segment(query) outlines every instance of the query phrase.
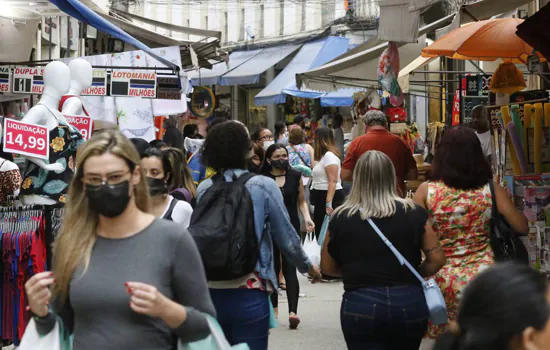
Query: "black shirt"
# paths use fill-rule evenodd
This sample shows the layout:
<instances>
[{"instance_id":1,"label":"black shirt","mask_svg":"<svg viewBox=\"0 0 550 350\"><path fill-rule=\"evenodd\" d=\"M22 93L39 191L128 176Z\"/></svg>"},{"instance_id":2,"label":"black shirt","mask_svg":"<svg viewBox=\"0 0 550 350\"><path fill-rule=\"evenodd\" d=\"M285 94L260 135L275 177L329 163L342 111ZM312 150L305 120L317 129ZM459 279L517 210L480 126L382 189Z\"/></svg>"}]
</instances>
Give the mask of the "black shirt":
<instances>
[{"instance_id":1,"label":"black shirt","mask_svg":"<svg viewBox=\"0 0 550 350\"><path fill-rule=\"evenodd\" d=\"M173 147L181 150L183 147L183 134L175 127L167 127L164 135L163 140L169 147Z\"/></svg>"},{"instance_id":2,"label":"black shirt","mask_svg":"<svg viewBox=\"0 0 550 350\"><path fill-rule=\"evenodd\" d=\"M419 284L418 280L405 266L401 266L396 257L371 227L367 221L362 220L359 212L349 218L345 212L331 219L329 226L330 238L328 246L328 251L342 270L344 286L345 290L377 286L393 286ZM419 267L421 261L421 245L428 216L425 210L419 206L406 211L402 203L396 202L397 208L396 212L392 217L373 220L380 230L409 262L413 266Z\"/></svg>"},{"instance_id":3,"label":"black shirt","mask_svg":"<svg viewBox=\"0 0 550 350\"><path fill-rule=\"evenodd\" d=\"M295 170L289 169L284 176L285 176L285 184L280 188L284 199L285 206L288 212L290 219L291 223L295 229L298 235L300 232L300 224L298 210L298 203L300 187L301 173ZM275 180L277 178L269 172L267 176Z\"/></svg>"}]
</instances>

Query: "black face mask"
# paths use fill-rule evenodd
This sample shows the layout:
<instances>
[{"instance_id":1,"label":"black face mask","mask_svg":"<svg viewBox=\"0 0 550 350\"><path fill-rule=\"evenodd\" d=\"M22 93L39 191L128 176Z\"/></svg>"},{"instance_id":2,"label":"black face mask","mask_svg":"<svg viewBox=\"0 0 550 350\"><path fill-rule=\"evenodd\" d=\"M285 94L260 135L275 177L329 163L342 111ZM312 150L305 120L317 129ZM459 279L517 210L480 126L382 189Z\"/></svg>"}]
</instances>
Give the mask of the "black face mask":
<instances>
[{"instance_id":1,"label":"black face mask","mask_svg":"<svg viewBox=\"0 0 550 350\"><path fill-rule=\"evenodd\" d=\"M272 160L271 162L271 166L276 169L286 170L289 166L289 161L286 159L279 159L277 160Z\"/></svg>"},{"instance_id":2,"label":"black face mask","mask_svg":"<svg viewBox=\"0 0 550 350\"><path fill-rule=\"evenodd\" d=\"M248 170L252 173L254 173L259 174L260 172L261 167L257 165L250 159L249 162L248 166Z\"/></svg>"},{"instance_id":3,"label":"black face mask","mask_svg":"<svg viewBox=\"0 0 550 350\"><path fill-rule=\"evenodd\" d=\"M88 199L90 208L95 211L100 215L105 217L112 218L116 217L122 214L126 208L130 200L129 189L129 181L125 181L115 185L110 185L106 184L97 186L86 185L86 192Z\"/></svg>"},{"instance_id":4,"label":"black face mask","mask_svg":"<svg viewBox=\"0 0 550 350\"><path fill-rule=\"evenodd\" d=\"M149 192L151 196L155 196L168 193L168 188L167 184L164 179L159 179L148 177L147 177L149 188Z\"/></svg>"}]
</instances>

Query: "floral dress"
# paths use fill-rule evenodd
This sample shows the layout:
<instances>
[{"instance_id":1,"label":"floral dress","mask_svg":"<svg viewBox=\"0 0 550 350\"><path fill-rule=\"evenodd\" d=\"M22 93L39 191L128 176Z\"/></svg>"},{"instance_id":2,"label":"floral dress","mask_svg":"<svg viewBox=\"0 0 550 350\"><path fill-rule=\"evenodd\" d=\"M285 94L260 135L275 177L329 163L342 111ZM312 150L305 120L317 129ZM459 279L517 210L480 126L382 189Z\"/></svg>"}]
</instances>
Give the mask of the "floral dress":
<instances>
[{"instance_id":1,"label":"floral dress","mask_svg":"<svg viewBox=\"0 0 550 350\"><path fill-rule=\"evenodd\" d=\"M27 161L26 169L23 178L20 195L38 195L47 197L59 203L65 203L67 190L70 182L74 174L76 150L84 141L78 130L62 121L58 120L59 124L56 128L50 130L49 134L50 140L49 159L43 160L48 164L58 163L63 165L64 170L59 173L42 169L31 161Z\"/></svg>"},{"instance_id":2,"label":"floral dress","mask_svg":"<svg viewBox=\"0 0 550 350\"><path fill-rule=\"evenodd\" d=\"M446 264L435 276L446 302L450 321L456 321L458 305L463 291L466 286L479 272L493 263L493 254L490 244L490 223L492 203L489 185L476 190L460 190L451 188L440 182L428 183L427 210L429 214L431 223L439 238L447 259ZM427 336L433 340L445 331L447 325L436 326L430 323Z\"/></svg>"}]
</instances>

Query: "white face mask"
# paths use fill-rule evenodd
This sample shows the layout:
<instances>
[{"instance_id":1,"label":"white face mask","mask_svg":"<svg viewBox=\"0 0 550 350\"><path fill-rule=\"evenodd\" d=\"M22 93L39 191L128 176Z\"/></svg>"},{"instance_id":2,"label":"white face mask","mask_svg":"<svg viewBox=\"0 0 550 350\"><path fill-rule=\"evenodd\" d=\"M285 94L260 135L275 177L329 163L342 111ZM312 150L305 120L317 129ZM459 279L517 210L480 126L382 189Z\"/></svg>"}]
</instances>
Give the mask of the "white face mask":
<instances>
[{"instance_id":1,"label":"white face mask","mask_svg":"<svg viewBox=\"0 0 550 350\"><path fill-rule=\"evenodd\" d=\"M272 141L264 141L263 143L263 147L264 151L267 151L268 148L276 142Z\"/></svg>"}]
</instances>

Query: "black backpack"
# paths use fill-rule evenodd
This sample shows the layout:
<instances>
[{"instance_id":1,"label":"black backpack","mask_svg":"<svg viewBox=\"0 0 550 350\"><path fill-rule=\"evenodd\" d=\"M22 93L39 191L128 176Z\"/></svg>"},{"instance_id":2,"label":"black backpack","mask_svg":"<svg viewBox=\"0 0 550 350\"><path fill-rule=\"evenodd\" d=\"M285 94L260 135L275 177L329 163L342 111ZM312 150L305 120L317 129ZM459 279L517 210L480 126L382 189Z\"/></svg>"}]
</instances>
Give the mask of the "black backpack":
<instances>
[{"instance_id":1,"label":"black backpack","mask_svg":"<svg viewBox=\"0 0 550 350\"><path fill-rule=\"evenodd\" d=\"M259 243L255 231L253 205L252 198L244 184L256 174L244 173L238 178L233 174L233 182L227 182L222 174L217 174L212 177L213 184L205 192L197 203L192 215L189 230L195 241L201 255L208 281L224 281L239 278L253 272L259 255Z\"/></svg>"}]
</instances>

